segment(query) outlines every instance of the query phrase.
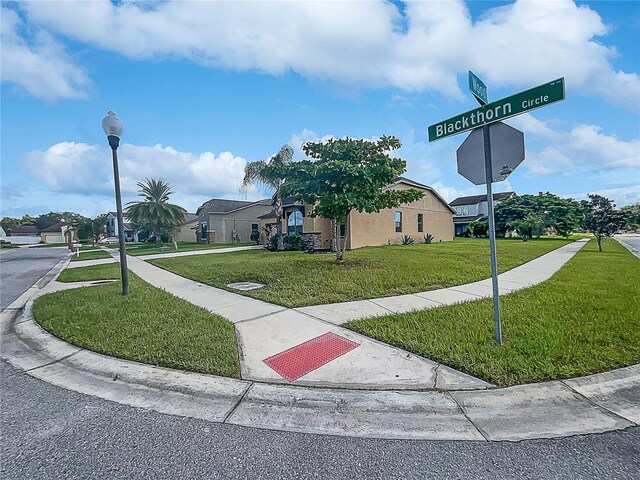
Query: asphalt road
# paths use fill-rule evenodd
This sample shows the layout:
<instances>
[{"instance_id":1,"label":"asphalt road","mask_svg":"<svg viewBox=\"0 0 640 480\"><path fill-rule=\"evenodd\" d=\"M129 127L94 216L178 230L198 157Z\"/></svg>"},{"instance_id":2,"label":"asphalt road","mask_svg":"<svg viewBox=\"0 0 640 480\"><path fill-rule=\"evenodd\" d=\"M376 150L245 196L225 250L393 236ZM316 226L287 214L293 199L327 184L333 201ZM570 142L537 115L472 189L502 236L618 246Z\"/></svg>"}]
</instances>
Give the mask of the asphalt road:
<instances>
[{"instance_id":1,"label":"asphalt road","mask_svg":"<svg viewBox=\"0 0 640 480\"><path fill-rule=\"evenodd\" d=\"M621 235L614 235L617 240L622 242L635 249L636 256L640 256L637 252L640 252L640 234L625 234Z\"/></svg>"},{"instance_id":2,"label":"asphalt road","mask_svg":"<svg viewBox=\"0 0 640 480\"><path fill-rule=\"evenodd\" d=\"M0 366L1 418L1 478L6 479L205 479L210 478L249 479L406 479L447 478L492 479L536 478L573 479L640 479L640 428L595 435L511 443L407 441L335 437L260 430L166 415L122 405L64 390L28 376L3 362Z\"/></svg>"},{"instance_id":3,"label":"asphalt road","mask_svg":"<svg viewBox=\"0 0 640 480\"><path fill-rule=\"evenodd\" d=\"M3 251L0 255L0 311L10 304L68 254L68 250L64 248L48 248L20 248Z\"/></svg>"}]
</instances>

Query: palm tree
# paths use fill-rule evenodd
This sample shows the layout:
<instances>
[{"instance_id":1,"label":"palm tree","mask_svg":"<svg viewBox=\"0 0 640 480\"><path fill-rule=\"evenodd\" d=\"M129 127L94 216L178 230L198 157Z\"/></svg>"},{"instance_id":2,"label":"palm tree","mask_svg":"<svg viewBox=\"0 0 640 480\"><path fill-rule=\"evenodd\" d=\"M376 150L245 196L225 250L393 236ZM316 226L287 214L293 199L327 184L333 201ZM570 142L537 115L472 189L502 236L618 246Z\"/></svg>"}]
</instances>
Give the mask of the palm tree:
<instances>
[{"instance_id":1,"label":"palm tree","mask_svg":"<svg viewBox=\"0 0 640 480\"><path fill-rule=\"evenodd\" d=\"M245 175L243 181L243 188L246 189L249 185L256 184L260 184L269 187L275 191L274 209L277 216L277 228L278 250L284 249L282 237L282 217L283 211L282 200L280 192L284 182L283 178L272 173L273 171L267 167L271 167L291 163L293 156L293 149L288 145L284 145L278 152L267 160L259 160L247 163L245 166Z\"/></svg>"},{"instance_id":2,"label":"palm tree","mask_svg":"<svg viewBox=\"0 0 640 480\"><path fill-rule=\"evenodd\" d=\"M162 179L153 179L145 178L144 182L138 182L137 185L140 189L138 194L145 200L134 202L128 202L126 210L126 214L133 223L145 226L151 230L155 235L158 244L163 234L170 234L180 225L184 222L185 209L177 205L168 203L169 197L172 193L170 184Z\"/></svg>"}]
</instances>

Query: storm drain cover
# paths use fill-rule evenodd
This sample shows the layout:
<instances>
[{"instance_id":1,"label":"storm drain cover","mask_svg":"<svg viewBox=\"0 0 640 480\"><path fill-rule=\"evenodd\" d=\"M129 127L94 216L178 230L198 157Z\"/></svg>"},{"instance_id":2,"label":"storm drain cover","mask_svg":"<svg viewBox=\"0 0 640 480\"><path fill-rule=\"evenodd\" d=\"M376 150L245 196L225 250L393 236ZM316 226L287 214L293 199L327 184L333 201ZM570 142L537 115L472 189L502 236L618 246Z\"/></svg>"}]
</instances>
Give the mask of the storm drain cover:
<instances>
[{"instance_id":1,"label":"storm drain cover","mask_svg":"<svg viewBox=\"0 0 640 480\"><path fill-rule=\"evenodd\" d=\"M264 285L259 283L249 282L240 282L236 283L232 283L227 285L227 287L238 290L244 291L248 291L258 289L264 287Z\"/></svg>"},{"instance_id":2,"label":"storm drain cover","mask_svg":"<svg viewBox=\"0 0 640 480\"><path fill-rule=\"evenodd\" d=\"M318 368L345 354L350 351L359 346L359 344L333 333L327 333L286 350L263 360L266 364L291 383L292 382Z\"/></svg>"}]
</instances>

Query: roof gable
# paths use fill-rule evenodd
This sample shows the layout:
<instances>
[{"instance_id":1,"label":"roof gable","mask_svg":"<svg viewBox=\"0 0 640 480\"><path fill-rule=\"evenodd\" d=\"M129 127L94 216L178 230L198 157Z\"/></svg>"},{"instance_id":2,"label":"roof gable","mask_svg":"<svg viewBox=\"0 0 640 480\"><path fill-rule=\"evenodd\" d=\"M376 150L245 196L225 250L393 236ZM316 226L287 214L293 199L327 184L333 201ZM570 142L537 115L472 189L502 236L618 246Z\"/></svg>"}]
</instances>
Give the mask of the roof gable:
<instances>
[{"instance_id":1,"label":"roof gable","mask_svg":"<svg viewBox=\"0 0 640 480\"><path fill-rule=\"evenodd\" d=\"M255 205L265 205L269 206L271 203L271 199L264 199L256 201L246 201L222 199L215 199L215 198L206 202L197 209L196 214L197 216L203 208L207 213L220 213L225 214Z\"/></svg>"},{"instance_id":2,"label":"roof gable","mask_svg":"<svg viewBox=\"0 0 640 480\"><path fill-rule=\"evenodd\" d=\"M480 195L475 195L471 196L459 197L450 202L450 205L454 206L467 205L473 205L481 202L482 201L486 201L487 197L485 193ZM498 193L493 193L493 200L502 200L510 197L516 194L514 192L502 192Z\"/></svg>"}]
</instances>

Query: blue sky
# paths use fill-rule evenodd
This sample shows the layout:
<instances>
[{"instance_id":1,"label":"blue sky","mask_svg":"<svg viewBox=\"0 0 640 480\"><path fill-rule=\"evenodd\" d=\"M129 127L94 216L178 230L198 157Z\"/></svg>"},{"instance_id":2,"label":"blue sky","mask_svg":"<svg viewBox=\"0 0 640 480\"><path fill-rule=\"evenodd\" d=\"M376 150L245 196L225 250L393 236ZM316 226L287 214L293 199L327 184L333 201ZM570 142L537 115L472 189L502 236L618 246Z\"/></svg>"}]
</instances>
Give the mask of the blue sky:
<instances>
[{"instance_id":1,"label":"blue sky","mask_svg":"<svg viewBox=\"0 0 640 480\"><path fill-rule=\"evenodd\" d=\"M428 144L426 126L476 106L466 87L467 71L471 69L487 83L492 100L565 76L567 100L506 121L525 132L526 160L497 190L515 190L518 194L546 191L581 199L591 192L603 193L621 205L640 202L640 48L640 2L555 2L301 2L293 3L193 2L2 2L1 217L69 210L92 216L114 208L110 153L99 122L109 109L115 111L125 125L120 155L124 202L136 198L136 182L150 176L167 178L174 186L173 201L192 211L209 198L258 199L269 193L258 189L239 192L245 162L268 157L288 142L302 159L301 143L329 137L375 138L384 134L397 136L404 146L399 153L409 163L406 176L433 186L447 199L483 192L456 173L455 152L466 134Z\"/></svg>"}]
</instances>

